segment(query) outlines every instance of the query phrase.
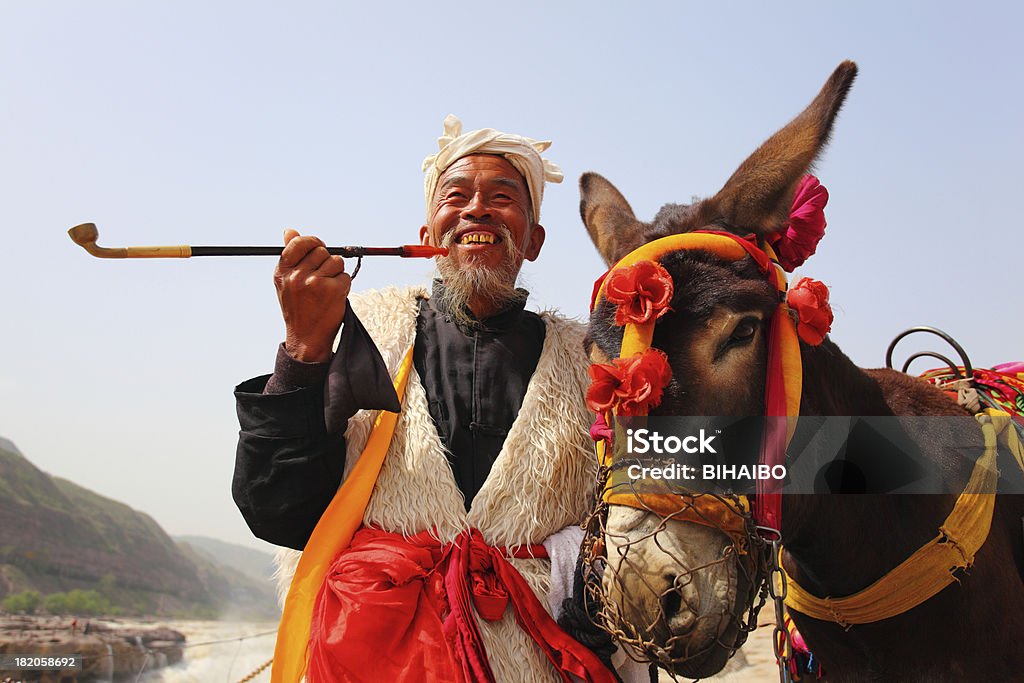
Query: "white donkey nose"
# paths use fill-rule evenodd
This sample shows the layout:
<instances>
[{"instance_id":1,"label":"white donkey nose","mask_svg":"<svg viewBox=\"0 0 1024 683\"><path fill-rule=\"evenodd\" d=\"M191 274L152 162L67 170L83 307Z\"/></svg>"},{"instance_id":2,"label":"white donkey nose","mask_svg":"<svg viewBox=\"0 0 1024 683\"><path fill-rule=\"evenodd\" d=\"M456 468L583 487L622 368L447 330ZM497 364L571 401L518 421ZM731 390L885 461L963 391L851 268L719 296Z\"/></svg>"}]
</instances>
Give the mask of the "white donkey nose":
<instances>
[{"instance_id":1,"label":"white donkey nose","mask_svg":"<svg viewBox=\"0 0 1024 683\"><path fill-rule=\"evenodd\" d=\"M672 633L678 635L689 633L697 623L697 615L700 605L700 596L692 574L688 572L679 574L665 576L669 586L661 596L661 606L664 617Z\"/></svg>"}]
</instances>

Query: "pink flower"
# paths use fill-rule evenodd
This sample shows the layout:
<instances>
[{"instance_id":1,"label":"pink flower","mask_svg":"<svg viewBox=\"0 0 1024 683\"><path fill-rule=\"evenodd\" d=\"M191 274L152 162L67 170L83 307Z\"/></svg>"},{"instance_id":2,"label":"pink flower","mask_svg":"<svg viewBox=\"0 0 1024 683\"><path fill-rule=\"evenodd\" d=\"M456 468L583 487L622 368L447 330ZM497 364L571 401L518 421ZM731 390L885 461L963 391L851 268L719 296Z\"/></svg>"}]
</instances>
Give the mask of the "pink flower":
<instances>
[{"instance_id":1,"label":"pink flower","mask_svg":"<svg viewBox=\"0 0 1024 683\"><path fill-rule=\"evenodd\" d=\"M668 311L673 292L673 282L671 276L660 264L653 261L643 260L623 269L617 269L611 273L605 286L607 300L618 305L615 317L615 324L621 326L627 323L642 324L665 315Z\"/></svg>"},{"instance_id":2,"label":"pink flower","mask_svg":"<svg viewBox=\"0 0 1024 683\"><path fill-rule=\"evenodd\" d=\"M793 201L788 225L782 230L769 236L768 240L779 258L779 263L787 272L791 272L805 262L809 256L814 254L818 243L824 235L826 225L824 210L828 200L828 193L826 188L820 184L817 178L811 175L804 175L797 187Z\"/></svg>"},{"instance_id":3,"label":"pink flower","mask_svg":"<svg viewBox=\"0 0 1024 683\"><path fill-rule=\"evenodd\" d=\"M834 318L829 302L829 292L827 286L822 282L809 278L802 278L790 287L787 297L787 304L798 314L797 333L801 340L813 346L820 345L829 331Z\"/></svg>"}]
</instances>

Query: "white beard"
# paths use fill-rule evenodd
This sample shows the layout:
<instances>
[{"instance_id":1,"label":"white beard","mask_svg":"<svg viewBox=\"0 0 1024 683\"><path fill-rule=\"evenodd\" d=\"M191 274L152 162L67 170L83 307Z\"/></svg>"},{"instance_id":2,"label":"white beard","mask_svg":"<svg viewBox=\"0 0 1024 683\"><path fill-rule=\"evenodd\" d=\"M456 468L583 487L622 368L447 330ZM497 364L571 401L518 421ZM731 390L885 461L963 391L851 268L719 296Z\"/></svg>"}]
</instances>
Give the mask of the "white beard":
<instances>
[{"instance_id":1,"label":"white beard","mask_svg":"<svg viewBox=\"0 0 1024 683\"><path fill-rule=\"evenodd\" d=\"M468 260L458 267L454 264L451 257L438 257L437 267L444 284L443 302L447 312L457 323L472 327L480 327L480 322L470 315L468 307L471 301L483 300L496 310L502 310L525 299L527 293L516 288L518 274L524 256L513 241L511 233L504 225L491 226L500 237L505 253L501 263L493 267L477 261L473 255L459 255ZM456 230L451 230L444 236L441 246L451 248Z\"/></svg>"}]
</instances>

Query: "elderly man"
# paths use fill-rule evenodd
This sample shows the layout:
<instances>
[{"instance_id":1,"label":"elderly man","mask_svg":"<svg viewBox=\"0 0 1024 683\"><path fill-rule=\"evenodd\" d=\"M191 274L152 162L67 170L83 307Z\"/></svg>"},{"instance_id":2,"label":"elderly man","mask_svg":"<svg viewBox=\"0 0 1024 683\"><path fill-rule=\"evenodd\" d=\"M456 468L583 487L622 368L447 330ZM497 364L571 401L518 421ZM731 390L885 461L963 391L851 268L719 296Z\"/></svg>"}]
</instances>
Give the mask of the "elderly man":
<instances>
[{"instance_id":1,"label":"elderly man","mask_svg":"<svg viewBox=\"0 0 1024 683\"><path fill-rule=\"evenodd\" d=\"M427 221L420 231L421 243L450 249L437 263L441 277L430 293L422 289L389 289L347 298L351 282L339 257L329 255L320 239L290 231L274 277L287 329L273 375L244 382L236 391L241 427L233 494L254 534L276 544L305 550L289 594L275 658L275 681L304 671L309 681L567 681L569 673L594 682L615 680L596 657L559 629L543 606L551 588L551 561L560 529L580 524L589 506L595 474L583 399L587 382L582 326L553 314L525 311L527 292L514 286L523 261L539 257L546 232L538 222L545 181L561 182L561 171L539 155L551 144L487 129L462 134L460 121L447 118L437 154L424 160ZM399 410L398 393L405 393L393 429L376 418L380 409ZM370 467L369 487L359 466L382 457L378 473ZM354 509L356 533L343 531ZM287 660L305 660L289 674ZM359 486L367 490L365 507L359 502ZM344 320L337 352L331 349Z\"/></svg>"}]
</instances>

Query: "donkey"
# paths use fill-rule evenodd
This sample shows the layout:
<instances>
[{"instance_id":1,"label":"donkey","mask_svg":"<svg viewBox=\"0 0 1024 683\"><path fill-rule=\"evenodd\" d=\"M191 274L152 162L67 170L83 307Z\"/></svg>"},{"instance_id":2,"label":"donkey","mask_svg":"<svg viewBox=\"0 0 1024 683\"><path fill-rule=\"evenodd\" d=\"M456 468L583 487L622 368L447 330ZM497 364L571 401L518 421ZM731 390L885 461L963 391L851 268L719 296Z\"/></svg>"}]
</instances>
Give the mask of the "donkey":
<instances>
[{"instance_id":1,"label":"donkey","mask_svg":"<svg viewBox=\"0 0 1024 683\"><path fill-rule=\"evenodd\" d=\"M908 611L870 623L838 623L790 610L793 619L830 681L890 680L915 681L1007 680L1024 678L1024 544L1021 533L1024 496L998 495L989 535L968 572L957 574L957 581ZM671 654L694 653L672 668L674 674L700 678L717 673L746 636L730 616L749 608L755 594L734 537L710 526L665 517L649 510L612 504L605 523L604 597L620 620L611 630L647 634L654 647L632 653L642 657L660 649ZM675 283L668 313L657 320L650 345L666 354L672 376L651 416L764 416L769 323L780 297L751 258L731 261L699 249L672 253L659 260ZM936 535L973 471L973 462L942 455L944 445L969 439L983 452L983 432L964 434L962 419L916 427L908 419L910 434L925 455L935 459L950 493L925 495L784 495L781 506L782 567L790 578L815 596L847 597L874 583ZM712 230L753 237L763 243L785 228L797 186L828 142L834 122L857 73L855 63L843 62L808 107L745 160L715 196L690 204L666 204L649 224L637 219L625 197L604 177L592 172L581 177L581 216L598 251L609 266L642 245L670 235ZM970 416L966 410L933 385L890 369L859 369L827 336L817 345L799 342L802 380L801 416ZM619 357L624 331L613 322L613 305L599 300L592 314L587 346L595 364ZM1009 459L1001 461L1003 472L1018 469ZM851 438L848 451L866 447ZM801 420L793 439L801 440Z\"/></svg>"}]
</instances>

